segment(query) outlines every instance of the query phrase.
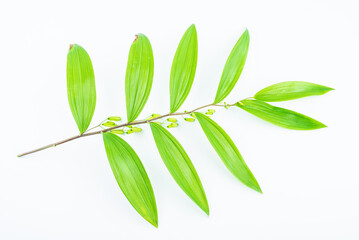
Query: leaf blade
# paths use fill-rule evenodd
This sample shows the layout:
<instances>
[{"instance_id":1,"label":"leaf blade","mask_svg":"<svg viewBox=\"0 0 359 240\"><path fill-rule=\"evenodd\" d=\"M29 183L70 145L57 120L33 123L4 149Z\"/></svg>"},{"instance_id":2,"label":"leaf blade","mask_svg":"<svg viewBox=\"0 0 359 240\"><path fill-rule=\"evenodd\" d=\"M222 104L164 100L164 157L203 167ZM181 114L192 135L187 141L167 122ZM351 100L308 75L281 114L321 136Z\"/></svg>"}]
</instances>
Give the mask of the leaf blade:
<instances>
[{"instance_id":1,"label":"leaf blade","mask_svg":"<svg viewBox=\"0 0 359 240\"><path fill-rule=\"evenodd\" d=\"M140 215L154 226L158 228L158 219L156 203L151 183L143 166L138 156L129 144L121 138L111 133L105 132L107 133L103 133L103 139L108 159L116 180L122 191L131 204Z\"/></svg>"},{"instance_id":2,"label":"leaf blade","mask_svg":"<svg viewBox=\"0 0 359 240\"><path fill-rule=\"evenodd\" d=\"M145 105L147 101L152 87L154 68L154 64L152 48L150 42L147 37L143 34L138 34L135 39L131 46L128 58L125 81L126 105L127 115L127 119L129 123L135 120L141 112Z\"/></svg>"},{"instance_id":3,"label":"leaf blade","mask_svg":"<svg viewBox=\"0 0 359 240\"><path fill-rule=\"evenodd\" d=\"M255 94L254 98L266 102L275 102L291 100L305 97L310 96L318 95L322 95L334 89L332 88L321 85L308 82L298 81L287 81L271 85L261 90Z\"/></svg>"},{"instance_id":4,"label":"leaf blade","mask_svg":"<svg viewBox=\"0 0 359 240\"><path fill-rule=\"evenodd\" d=\"M222 101L231 92L238 80L241 74L245 64L248 52L249 44L250 39L248 30L246 29L237 42L233 48L228 58L224 67L219 85L217 91L214 103L218 103Z\"/></svg>"},{"instance_id":5,"label":"leaf blade","mask_svg":"<svg viewBox=\"0 0 359 240\"><path fill-rule=\"evenodd\" d=\"M257 181L245 162L238 149L228 135L218 124L208 117L201 113L195 112L195 115L209 141L229 171L240 181L247 186L260 193L263 193Z\"/></svg>"},{"instance_id":6,"label":"leaf blade","mask_svg":"<svg viewBox=\"0 0 359 240\"><path fill-rule=\"evenodd\" d=\"M236 106L266 121L281 127L294 130L311 130L323 128L327 126L320 122L314 119L307 116L288 109L277 107L261 101L253 99L246 99L237 103Z\"/></svg>"},{"instance_id":7,"label":"leaf blade","mask_svg":"<svg viewBox=\"0 0 359 240\"><path fill-rule=\"evenodd\" d=\"M160 154L167 168L174 179L181 188L208 216L209 214L209 209L207 200L202 184L198 175L190 159L185 151L181 145L176 138L163 127L155 123L150 123L151 130L157 147Z\"/></svg>"},{"instance_id":8,"label":"leaf blade","mask_svg":"<svg viewBox=\"0 0 359 240\"><path fill-rule=\"evenodd\" d=\"M192 24L186 31L182 37L175 54L172 64L170 78L170 113L176 112L183 103L187 97L193 84L194 79L196 70L198 53L198 47L197 32L194 24Z\"/></svg>"},{"instance_id":9,"label":"leaf blade","mask_svg":"<svg viewBox=\"0 0 359 240\"><path fill-rule=\"evenodd\" d=\"M70 45L67 57L67 90L68 100L72 114L74 118L79 130L81 134L87 130L89 126L93 116L95 110L96 102L96 94L95 79L94 72L91 60L88 54L85 49L75 43L74 45Z\"/></svg>"}]
</instances>

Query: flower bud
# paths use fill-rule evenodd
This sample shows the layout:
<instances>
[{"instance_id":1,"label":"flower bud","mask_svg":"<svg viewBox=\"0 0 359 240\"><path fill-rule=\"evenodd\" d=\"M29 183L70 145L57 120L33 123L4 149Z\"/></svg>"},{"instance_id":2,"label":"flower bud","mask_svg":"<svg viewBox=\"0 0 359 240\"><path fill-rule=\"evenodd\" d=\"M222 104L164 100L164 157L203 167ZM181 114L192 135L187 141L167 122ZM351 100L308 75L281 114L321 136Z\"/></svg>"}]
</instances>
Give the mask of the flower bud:
<instances>
[{"instance_id":1,"label":"flower bud","mask_svg":"<svg viewBox=\"0 0 359 240\"><path fill-rule=\"evenodd\" d=\"M116 130L112 130L111 133L118 134L124 134L124 131L123 130L115 129Z\"/></svg>"},{"instance_id":2,"label":"flower bud","mask_svg":"<svg viewBox=\"0 0 359 240\"><path fill-rule=\"evenodd\" d=\"M213 109L208 109L208 112L210 112L214 113L216 111Z\"/></svg>"},{"instance_id":3,"label":"flower bud","mask_svg":"<svg viewBox=\"0 0 359 240\"><path fill-rule=\"evenodd\" d=\"M134 132L132 129L127 131L126 130L126 134L130 134Z\"/></svg>"},{"instance_id":4,"label":"flower bud","mask_svg":"<svg viewBox=\"0 0 359 240\"><path fill-rule=\"evenodd\" d=\"M185 121L191 122L194 122L196 120L193 118L185 118L184 117Z\"/></svg>"},{"instance_id":5,"label":"flower bud","mask_svg":"<svg viewBox=\"0 0 359 240\"><path fill-rule=\"evenodd\" d=\"M121 121L121 117L117 116L110 116L112 117L108 117L107 119L113 121Z\"/></svg>"},{"instance_id":6,"label":"flower bud","mask_svg":"<svg viewBox=\"0 0 359 240\"><path fill-rule=\"evenodd\" d=\"M158 114L155 113L153 114L149 117L146 119L148 120L160 117L162 115Z\"/></svg>"},{"instance_id":7,"label":"flower bud","mask_svg":"<svg viewBox=\"0 0 359 240\"><path fill-rule=\"evenodd\" d=\"M130 129L134 132L141 132L142 130L142 129L137 127L133 127Z\"/></svg>"},{"instance_id":8,"label":"flower bud","mask_svg":"<svg viewBox=\"0 0 359 240\"><path fill-rule=\"evenodd\" d=\"M177 120L176 118L167 118L167 121L170 122L174 123L178 121Z\"/></svg>"},{"instance_id":9,"label":"flower bud","mask_svg":"<svg viewBox=\"0 0 359 240\"><path fill-rule=\"evenodd\" d=\"M208 111L204 114L209 115L213 115L213 112L210 112Z\"/></svg>"},{"instance_id":10,"label":"flower bud","mask_svg":"<svg viewBox=\"0 0 359 240\"><path fill-rule=\"evenodd\" d=\"M108 127L112 127L116 126L116 123L112 122L113 121L108 121L104 123L102 123L102 126Z\"/></svg>"},{"instance_id":11,"label":"flower bud","mask_svg":"<svg viewBox=\"0 0 359 240\"><path fill-rule=\"evenodd\" d=\"M167 124L167 128L174 128L178 126L178 124L176 123L172 123L168 125Z\"/></svg>"}]
</instances>

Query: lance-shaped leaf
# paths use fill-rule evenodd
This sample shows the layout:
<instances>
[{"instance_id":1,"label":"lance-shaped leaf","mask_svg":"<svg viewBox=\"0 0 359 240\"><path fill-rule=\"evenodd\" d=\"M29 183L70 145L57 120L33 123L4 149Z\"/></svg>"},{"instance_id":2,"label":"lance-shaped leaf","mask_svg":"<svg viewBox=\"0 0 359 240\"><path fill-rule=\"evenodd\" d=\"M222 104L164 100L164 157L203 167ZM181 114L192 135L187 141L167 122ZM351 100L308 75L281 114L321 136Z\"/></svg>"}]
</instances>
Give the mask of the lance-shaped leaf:
<instances>
[{"instance_id":1,"label":"lance-shaped leaf","mask_svg":"<svg viewBox=\"0 0 359 240\"><path fill-rule=\"evenodd\" d=\"M232 50L226 62L217 91L214 103L219 103L231 92L238 80L244 67L246 61L249 45L249 41L250 39L248 30L245 31L240 38Z\"/></svg>"},{"instance_id":2,"label":"lance-shaped leaf","mask_svg":"<svg viewBox=\"0 0 359 240\"><path fill-rule=\"evenodd\" d=\"M136 153L129 144L119 137L114 134L105 132L107 133L103 133L103 138L106 151L109 162L117 182L125 196L138 213L149 222L156 227L158 226L158 220L156 203L155 198L151 184L146 172L139 158Z\"/></svg>"},{"instance_id":3,"label":"lance-shaped leaf","mask_svg":"<svg viewBox=\"0 0 359 240\"><path fill-rule=\"evenodd\" d=\"M71 111L80 132L81 133L85 132L88 128L92 119L95 110L96 102L96 93L94 72L91 60L87 52L80 46L76 44L71 45L67 56L67 89L68 99Z\"/></svg>"},{"instance_id":4,"label":"lance-shaped leaf","mask_svg":"<svg viewBox=\"0 0 359 240\"><path fill-rule=\"evenodd\" d=\"M209 211L208 203L206 197L203 187L196 171L190 159L185 151L181 145L174 136L169 133L166 129L158 124L154 123L150 123L150 124L154 139L160 154L167 168L177 183L188 196L208 215Z\"/></svg>"},{"instance_id":5,"label":"lance-shaped leaf","mask_svg":"<svg viewBox=\"0 0 359 240\"><path fill-rule=\"evenodd\" d=\"M274 84L263 89L256 93L254 97L255 99L267 102L275 102L291 100L315 95L322 95L334 89L329 87L308 82L298 81L287 81L275 84Z\"/></svg>"},{"instance_id":6,"label":"lance-shaped leaf","mask_svg":"<svg viewBox=\"0 0 359 240\"><path fill-rule=\"evenodd\" d=\"M187 97L189 93L192 86L196 70L197 63L198 47L197 34L196 29L193 23L187 30L184 34L177 48L173 61L171 69L170 82L170 109L171 113L176 112L183 103Z\"/></svg>"},{"instance_id":7,"label":"lance-shaped leaf","mask_svg":"<svg viewBox=\"0 0 359 240\"><path fill-rule=\"evenodd\" d=\"M236 178L240 180L242 183L256 191L262 193L261 189L257 181L243 159L239 151L231 139L228 135L218 124L208 117L201 113L196 112L195 115L209 141L215 150L226 166Z\"/></svg>"},{"instance_id":8,"label":"lance-shaped leaf","mask_svg":"<svg viewBox=\"0 0 359 240\"><path fill-rule=\"evenodd\" d=\"M152 85L154 69L154 64L152 48L150 42L146 36L142 34L138 34L135 39L131 46L129 54L128 59L125 82L126 101L127 113L127 118L128 122L134 121L138 116L144 107L146 103L150 93Z\"/></svg>"},{"instance_id":9,"label":"lance-shaped leaf","mask_svg":"<svg viewBox=\"0 0 359 240\"><path fill-rule=\"evenodd\" d=\"M304 115L291 110L274 106L259 100L251 99L246 99L237 103L236 105L246 111L264 120L281 127L289 129L298 130L312 130L327 127L323 123Z\"/></svg>"}]
</instances>

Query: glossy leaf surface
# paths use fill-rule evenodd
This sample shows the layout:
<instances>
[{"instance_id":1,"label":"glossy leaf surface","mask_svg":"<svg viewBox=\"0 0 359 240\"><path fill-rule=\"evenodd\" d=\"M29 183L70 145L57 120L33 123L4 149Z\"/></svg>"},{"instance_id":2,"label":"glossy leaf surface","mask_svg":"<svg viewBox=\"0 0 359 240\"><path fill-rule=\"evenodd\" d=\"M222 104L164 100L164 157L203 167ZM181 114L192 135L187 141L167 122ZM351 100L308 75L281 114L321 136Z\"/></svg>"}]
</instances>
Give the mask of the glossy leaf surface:
<instances>
[{"instance_id":1,"label":"glossy leaf surface","mask_svg":"<svg viewBox=\"0 0 359 240\"><path fill-rule=\"evenodd\" d=\"M198 175L190 159L185 151L181 145L175 137L168 131L163 127L155 123L150 123L151 128L154 139L160 154L167 168L177 183L188 196L208 215L209 213L209 209L208 204L204 190Z\"/></svg>"},{"instance_id":2,"label":"glossy leaf surface","mask_svg":"<svg viewBox=\"0 0 359 240\"><path fill-rule=\"evenodd\" d=\"M198 49L197 33L196 30L195 25L192 24L187 30L184 34L177 48L173 61L171 69L170 82L170 109L171 113L176 112L183 103L187 97L189 93L192 86L195 75L197 63Z\"/></svg>"},{"instance_id":3,"label":"glossy leaf surface","mask_svg":"<svg viewBox=\"0 0 359 240\"><path fill-rule=\"evenodd\" d=\"M267 102L275 102L291 100L315 95L322 95L334 89L329 87L308 82L298 81L287 81L275 84L274 84L263 89L256 93L254 97L255 99Z\"/></svg>"},{"instance_id":4,"label":"glossy leaf surface","mask_svg":"<svg viewBox=\"0 0 359 240\"><path fill-rule=\"evenodd\" d=\"M249 41L250 39L248 30L245 31L235 45L230 54L226 62L217 91L214 103L218 103L222 101L231 92L238 80L241 74L245 64L247 56L249 45Z\"/></svg>"},{"instance_id":5,"label":"glossy leaf surface","mask_svg":"<svg viewBox=\"0 0 359 240\"><path fill-rule=\"evenodd\" d=\"M87 52L80 46L76 44L71 45L67 56L67 89L68 99L71 111L80 132L81 133L85 132L88 128L92 119L95 110L96 102L96 94L95 79L94 72L91 60Z\"/></svg>"},{"instance_id":6,"label":"glossy leaf surface","mask_svg":"<svg viewBox=\"0 0 359 240\"><path fill-rule=\"evenodd\" d=\"M214 121L205 115L201 113L196 112L195 115L203 130L209 141L215 150L226 166L236 178L240 180L242 183L256 191L262 193L261 189L257 181L245 162L236 146L226 132Z\"/></svg>"},{"instance_id":7,"label":"glossy leaf surface","mask_svg":"<svg viewBox=\"0 0 359 240\"><path fill-rule=\"evenodd\" d=\"M126 73L125 86L126 97L127 119L129 123L135 120L141 112L145 105L148 99L151 90L153 78L154 68L154 64L152 48L150 42L146 36L142 34L138 34L135 39L131 46L128 58Z\"/></svg>"},{"instance_id":8,"label":"glossy leaf surface","mask_svg":"<svg viewBox=\"0 0 359 240\"><path fill-rule=\"evenodd\" d=\"M158 220L156 203L155 198L151 184L146 172L139 158L130 145L121 138L112 133L103 133L103 139L108 159L112 170L117 182L125 196L138 213L149 222L156 227L158 226Z\"/></svg>"},{"instance_id":9,"label":"glossy leaf surface","mask_svg":"<svg viewBox=\"0 0 359 240\"><path fill-rule=\"evenodd\" d=\"M291 110L274 106L259 100L251 99L247 99L239 102L235 105L246 111L264 120L281 127L289 129L298 130L312 130L327 127L323 123L304 115Z\"/></svg>"}]
</instances>

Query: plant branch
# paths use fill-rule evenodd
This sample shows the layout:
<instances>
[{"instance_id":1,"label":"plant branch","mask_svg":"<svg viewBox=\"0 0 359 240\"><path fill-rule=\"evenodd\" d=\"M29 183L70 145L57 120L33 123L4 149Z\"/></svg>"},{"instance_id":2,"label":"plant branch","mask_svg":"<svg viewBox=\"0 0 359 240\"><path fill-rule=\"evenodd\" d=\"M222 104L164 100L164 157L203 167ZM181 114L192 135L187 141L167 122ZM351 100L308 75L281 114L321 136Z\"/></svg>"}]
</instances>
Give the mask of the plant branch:
<instances>
[{"instance_id":1,"label":"plant branch","mask_svg":"<svg viewBox=\"0 0 359 240\"><path fill-rule=\"evenodd\" d=\"M62 144L76 139L94 135L101 134L101 133L111 131L111 130L127 126L138 125L147 123L155 121L166 117L182 115L187 115L197 111L204 108L213 106L217 106L230 107L235 105L233 104L215 104L211 103L213 104L208 104L197 108L190 111L182 112L178 112L165 114L155 118L131 122L122 124L112 127L92 132L88 132L88 131L100 126L102 124L101 123L98 125L92 128L88 129L85 133L68 138L36 149L17 155L19 157L21 157L27 155L47 149L53 147L55 147Z\"/></svg>"}]
</instances>

